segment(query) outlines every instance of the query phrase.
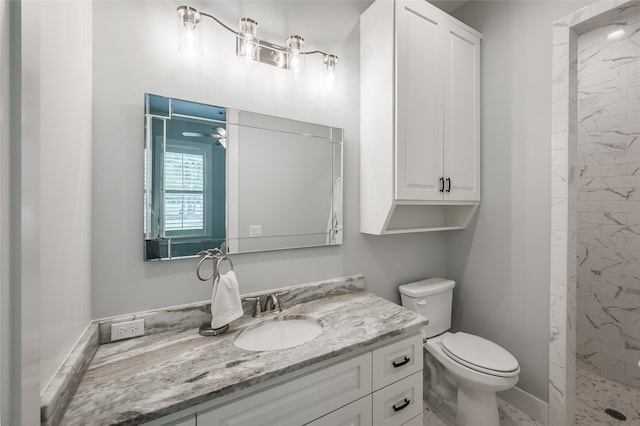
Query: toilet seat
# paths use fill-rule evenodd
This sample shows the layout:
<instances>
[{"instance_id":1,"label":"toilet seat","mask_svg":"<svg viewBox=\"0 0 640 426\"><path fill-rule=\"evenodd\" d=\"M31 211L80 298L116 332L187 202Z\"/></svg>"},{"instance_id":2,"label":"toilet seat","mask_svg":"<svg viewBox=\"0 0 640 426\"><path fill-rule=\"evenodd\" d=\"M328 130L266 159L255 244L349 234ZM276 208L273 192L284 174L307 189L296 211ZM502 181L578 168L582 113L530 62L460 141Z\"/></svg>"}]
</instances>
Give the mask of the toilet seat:
<instances>
[{"instance_id":1,"label":"toilet seat","mask_svg":"<svg viewBox=\"0 0 640 426\"><path fill-rule=\"evenodd\" d=\"M456 362L476 371L500 377L512 377L518 375L520 370L517 360L507 351L500 346L484 338L466 333L458 332L459 333L449 334L441 340L441 346L444 353L450 358Z\"/></svg>"}]
</instances>

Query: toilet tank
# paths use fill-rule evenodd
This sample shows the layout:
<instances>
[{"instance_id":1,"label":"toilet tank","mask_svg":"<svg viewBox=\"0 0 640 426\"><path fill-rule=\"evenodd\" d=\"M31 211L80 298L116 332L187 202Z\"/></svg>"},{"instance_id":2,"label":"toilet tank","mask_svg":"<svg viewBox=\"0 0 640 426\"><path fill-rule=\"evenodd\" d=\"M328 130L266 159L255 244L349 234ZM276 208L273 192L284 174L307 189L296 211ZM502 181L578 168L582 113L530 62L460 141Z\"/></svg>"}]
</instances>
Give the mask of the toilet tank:
<instances>
[{"instance_id":1,"label":"toilet tank","mask_svg":"<svg viewBox=\"0 0 640 426\"><path fill-rule=\"evenodd\" d=\"M430 278L425 280L404 284L399 286L401 297L402 306L408 309L418 313L428 318L429 324L423 328L423 335L426 339L443 333L451 328L452 303L453 289L455 285L454 281L441 278Z\"/></svg>"}]
</instances>

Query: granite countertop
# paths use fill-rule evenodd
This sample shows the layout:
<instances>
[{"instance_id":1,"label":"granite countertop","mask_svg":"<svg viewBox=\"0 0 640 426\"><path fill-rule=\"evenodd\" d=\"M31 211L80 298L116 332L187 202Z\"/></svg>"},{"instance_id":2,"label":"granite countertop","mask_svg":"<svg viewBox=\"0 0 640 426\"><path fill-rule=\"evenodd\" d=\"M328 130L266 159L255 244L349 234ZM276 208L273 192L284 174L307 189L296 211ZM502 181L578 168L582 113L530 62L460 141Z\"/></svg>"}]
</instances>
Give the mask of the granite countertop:
<instances>
[{"instance_id":1,"label":"granite countertop","mask_svg":"<svg viewBox=\"0 0 640 426\"><path fill-rule=\"evenodd\" d=\"M199 336L197 327L174 329L133 339L100 345L82 378L61 420L60 425L83 425L89 418L92 425L127 425L144 423L194 406L320 362L400 335L418 332L427 320L423 317L362 289L350 292L298 303L284 310L279 316L303 316L318 320L324 329L318 337L297 347L280 350L257 352L240 349L232 344L236 336L246 328L275 317L256 319L246 315L234 322L226 334L214 337Z\"/></svg>"}]
</instances>

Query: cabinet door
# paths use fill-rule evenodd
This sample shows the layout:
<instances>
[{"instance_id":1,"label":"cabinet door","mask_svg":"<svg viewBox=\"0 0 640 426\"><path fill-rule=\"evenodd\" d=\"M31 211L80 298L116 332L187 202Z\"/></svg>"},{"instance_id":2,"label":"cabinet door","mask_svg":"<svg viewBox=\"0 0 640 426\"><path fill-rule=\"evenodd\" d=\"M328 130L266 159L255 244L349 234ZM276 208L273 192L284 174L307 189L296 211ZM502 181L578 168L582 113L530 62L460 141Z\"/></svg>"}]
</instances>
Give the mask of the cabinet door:
<instances>
[{"instance_id":1,"label":"cabinet door","mask_svg":"<svg viewBox=\"0 0 640 426\"><path fill-rule=\"evenodd\" d=\"M350 404L320 418L308 424L308 426L370 426L372 423L372 399L371 395L368 395Z\"/></svg>"},{"instance_id":2,"label":"cabinet door","mask_svg":"<svg viewBox=\"0 0 640 426\"><path fill-rule=\"evenodd\" d=\"M348 404L371 393L371 353L367 353L354 358L301 377L211 410L197 414L197 426L300 426Z\"/></svg>"},{"instance_id":3,"label":"cabinet door","mask_svg":"<svg viewBox=\"0 0 640 426\"><path fill-rule=\"evenodd\" d=\"M444 172L446 186L451 191L445 192L445 200L480 201L480 91L479 87L480 47L480 38L449 21L446 30L446 45L447 59L444 65L447 78L444 94Z\"/></svg>"},{"instance_id":4,"label":"cabinet door","mask_svg":"<svg viewBox=\"0 0 640 426\"><path fill-rule=\"evenodd\" d=\"M395 101L396 109L395 179L397 200L443 200L443 194L440 190L440 180L443 176L443 137L442 133L443 113L443 90L444 76L442 72L444 32L445 21L438 9L426 2L408 1L398 1L396 8L396 97Z\"/></svg>"}]
</instances>

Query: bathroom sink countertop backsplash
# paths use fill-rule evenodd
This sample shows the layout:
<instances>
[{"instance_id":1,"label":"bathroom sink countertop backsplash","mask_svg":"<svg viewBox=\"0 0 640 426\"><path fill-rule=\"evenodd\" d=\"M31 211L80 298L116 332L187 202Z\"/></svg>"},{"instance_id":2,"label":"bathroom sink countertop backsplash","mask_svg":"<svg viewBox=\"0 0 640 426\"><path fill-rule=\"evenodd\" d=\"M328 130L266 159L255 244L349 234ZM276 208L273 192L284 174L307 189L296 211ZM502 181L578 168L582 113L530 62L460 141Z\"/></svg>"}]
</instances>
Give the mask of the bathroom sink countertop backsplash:
<instances>
[{"instance_id":1,"label":"bathroom sink countertop backsplash","mask_svg":"<svg viewBox=\"0 0 640 426\"><path fill-rule=\"evenodd\" d=\"M209 304L203 303L96 321L91 324L42 396L42 424L80 425L91 419L91 425L123 425L138 424L160 418L237 391L401 334L417 333L426 322L424 317L365 291L362 275L286 288L290 292L281 298L284 310L279 316L305 316L319 321L323 327L322 333L314 339L296 347L280 350L256 352L241 349L233 345L234 340L244 328L275 317L251 318L252 307L245 303L245 315L232 323L228 332L220 336L204 337L198 334L198 326L210 321ZM108 344L111 323L137 319L145 318L145 336Z\"/></svg>"}]
</instances>

